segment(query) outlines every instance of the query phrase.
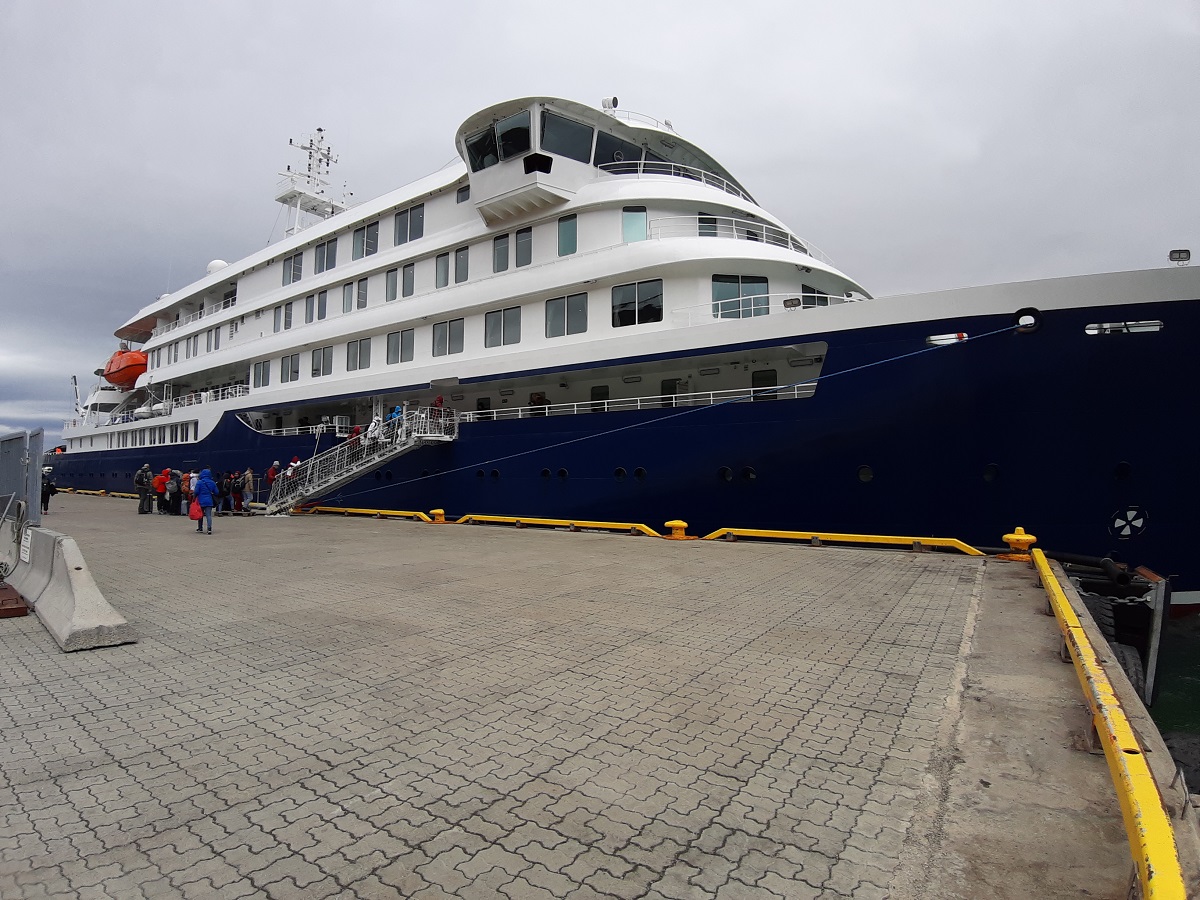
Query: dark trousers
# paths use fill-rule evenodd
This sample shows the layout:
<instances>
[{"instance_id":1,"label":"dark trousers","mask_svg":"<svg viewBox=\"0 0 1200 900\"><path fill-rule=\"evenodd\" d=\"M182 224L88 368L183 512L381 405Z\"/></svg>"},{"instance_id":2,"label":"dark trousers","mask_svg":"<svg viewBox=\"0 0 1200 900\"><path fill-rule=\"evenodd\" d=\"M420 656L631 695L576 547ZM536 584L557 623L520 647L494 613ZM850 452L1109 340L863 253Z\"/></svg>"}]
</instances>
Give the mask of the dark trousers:
<instances>
[{"instance_id":1,"label":"dark trousers","mask_svg":"<svg viewBox=\"0 0 1200 900\"><path fill-rule=\"evenodd\" d=\"M139 498L138 513L143 514L151 513L152 509L150 495L150 489L145 486L138 486L137 490Z\"/></svg>"}]
</instances>

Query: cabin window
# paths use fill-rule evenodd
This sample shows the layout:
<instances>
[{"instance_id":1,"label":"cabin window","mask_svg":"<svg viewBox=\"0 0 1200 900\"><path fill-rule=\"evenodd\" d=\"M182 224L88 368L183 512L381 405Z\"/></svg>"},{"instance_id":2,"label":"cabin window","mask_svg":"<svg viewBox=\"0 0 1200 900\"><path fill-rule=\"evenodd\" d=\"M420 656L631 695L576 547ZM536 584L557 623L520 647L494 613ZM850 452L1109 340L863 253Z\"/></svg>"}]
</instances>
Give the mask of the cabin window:
<instances>
[{"instance_id":1,"label":"cabin window","mask_svg":"<svg viewBox=\"0 0 1200 900\"><path fill-rule=\"evenodd\" d=\"M281 373L280 377L281 383L286 383L299 380L299 353L283 356L280 361L281 365Z\"/></svg>"},{"instance_id":2,"label":"cabin window","mask_svg":"<svg viewBox=\"0 0 1200 900\"><path fill-rule=\"evenodd\" d=\"M352 259L357 260L376 253L378 248L378 220L359 228L353 232Z\"/></svg>"},{"instance_id":3,"label":"cabin window","mask_svg":"<svg viewBox=\"0 0 1200 900\"><path fill-rule=\"evenodd\" d=\"M551 338L569 334L584 333L587 329L587 312L588 294L578 293L569 296L550 299L546 301L546 337Z\"/></svg>"},{"instance_id":4,"label":"cabin window","mask_svg":"<svg viewBox=\"0 0 1200 900\"><path fill-rule=\"evenodd\" d=\"M462 247L455 250L455 268L454 277L455 283L460 283L465 282L468 278L469 247Z\"/></svg>"},{"instance_id":5,"label":"cabin window","mask_svg":"<svg viewBox=\"0 0 1200 900\"><path fill-rule=\"evenodd\" d=\"M422 204L418 204L410 208L396 213L395 218L395 227L394 244L398 246L423 237L424 208Z\"/></svg>"},{"instance_id":6,"label":"cabin window","mask_svg":"<svg viewBox=\"0 0 1200 900\"><path fill-rule=\"evenodd\" d=\"M273 313L273 330L275 334L282 330L282 306L275 306Z\"/></svg>"},{"instance_id":7,"label":"cabin window","mask_svg":"<svg viewBox=\"0 0 1200 900\"><path fill-rule=\"evenodd\" d=\"M819 292L816 287L805 284L802 287L802 308L809 309L807 308L828 307L830 300L829 295Z\"/></svg>"},{"instance_id":8,"label":"cabin window","mask_svg":"<svg viewBox=\"0 0 1200 900\"><path fill-rule=\"evenodd\" d=\"M519 343L521 326L521 306L489 312L485 315L485 347L491 347Z\"/></svg>"},{"instance_id":9,"label":"cabin window","mask_svg":"<svg viewBox=\"0 0 1200 900\"><path fill-rule=\"evenodd\" d=\"M759 276L716 275L712 277L712 317L717 318L743 318L769 314L769 287L768 278Z\"/></svg>"},{"instance_id":10,"label":"cabin window","mask_svg":"<svg viewBox=\"0 0 1200 900\"><path fill-rule=\"evenodd\" d=\"M357 308L361 309L366 308L368 297L368 279L364 278L357 281Z\"/></svg>"},{"instance_id":11,"label":"cabin window","mask_svg":"<svg viewBox=\"0 0 1200 900\"><path fill-rule=\"evenodd\" d=\"M415 287L415 264L410 263L405 265L402 270L402 278L401 291L403 297L409 297L413 295Z\"/></svg>"},{"instance_id":12,"label":"cabin window","mask_svg":"<svg viewBox=\"0 0 1200 900\"><path fill-rule=\"evenodd\" d=\"M493 241L493 272L497 273L505 271L509 268L509 234L503 234L495 237Z\"/></svg>"},{"instance_id":13,"label":"cabin window","mask_svg":"<svg viewBox=\"0 0 1200 900\"><path fill-rule=\"evenodd\" d=\"M468 159L472 172L477 172L487 168L499 162L499 157L494 126L489 127L467 138L465 142Z\"/></svg>"},{"instance_id":14,"label":"cabin window","mask_svg":"<svg viewBox=\"0 0 1200 900\"><path fill-rule=\"evenodd\" d=\"M642 147L601 131L597 136L595 149L594 166L606 165L606 171L615 172L637 172L642 156Z\"/></svg>"},{"instance_id":15,"label":"cabin window","mask_svg":"<svg viewBox=\"0 0 1200 900\"><path fill-rule=\"evenodd\" d=\"M315 308L316 294L312 295L308 295L305 299L305 323L308 324L313 322L315 317Z\"/></svg>"},{"instance_id":16,"label":"cabin window","mask_svg":"<svg viewBox=\"0 0 1200 900\"><path fill-rule=\"evenodd\" d=\"M497 122L495 127L500 158L505 161L526 152L531 149L531 136L530 115L529 110L525 110Z\"/></svg>"},{"instance_id":17,"label":"cabin window","mask_svg":"<svg viewBox=\"0 0 1200 900\"><path fill-rule=\"evenodd\" d=\"M606 384L604 385L593 385L590 389L590 399L592 402L592 411L602 411L606 408L606 404L610 397L610 386Z\"/></svg>"},{"instance_id":18,"label":"cabin window","mask_svg":"<svg viewBox=\"0 0 1200 900\"><path fill-rule=\"evenodd\" d=\"M252 384L254 388L258 388L268 386L270 382L270 361L254 362Z\"/></svg>"},{"instance_id":19,"label":"cabin window","mask_svg":"<svg viewBox=\"0 0 1200 900\"><path fill-rule=\"evenodd\" d=\"M284 330L288 330L292 327L293 321L293 302L287 302L283 308L283 326Z\"/></svg>"},{"instance_id":20,"label":"cabin window","mask_svg":"<svg viewBox=\"0 0 1200 900\"><path fill-rule=\"evenodd\" d=\"M315 272L318 274L328 270L334 268L336 264L336 260L337 238L332 238L315 246Z\"/></svg>"},{"instance_id":21,"label":"cabin window","mask_svg":"<svg viewBox=\"0 0 1200 900\"><path fill-rule=\"evenodd\" d=\"M470 185L466 185L458 188L456 194L456 202L461 203L466 202L470 196Z\"/></svg>"},{"instance_id":22,"label":"cabin window","mask_svg":"<svg viewBox=\"0 0 1200 900\"><path fill-rule=\"evenodd\" d=\"M405 329L398 332L392 332L387 335L387 364L393 364L412 361L414 357L414 329Z\"/></svg>"},{"instance_id":23,"label":"cabin window","mask_svg":"<svg viewBox=\"0 0 1200 900\"><path fill-rule=\"evenodd\" d=\"M516 231L515 266L520 267L529 265L532 260L532 227L526 227Z\"/></svg>"},{"instance_id":24,"label":"cabin window","mask_svg":"<svg viewBox=\"0 0 1200 900\"><path fill-rule=\"evenodd\" d=\"M558 219L559 248L558 255L563 256L574 254L577 249L577 215L570 215Z\"/></svg>"},{"instance_id":25,"label":"cabin window","mask_svg":"<svg viewBox=\"0 0 1200 900\"><path fill-rule=\"evenodd\" d=\"M385 274L385 302L393 301L397 298L398 276L399 270L396 268L388 270Z\"/></svg>"},{"instance_id":26,"label":"cabin window","mask_svg":"<svg viewBox=\"0 0 1200 900\"><path fill-rule=\"evenodd\" d=\"M285 286L300 280L302 271L302 253L297 253L288 257L283 260L283 277L282 284Z\"/></svg>"},{"instance_id":27,"label":"cabin window","mask_svg":"<svg viewBox=\"0 0 1200 900\"><path fill-rule=\"evenodd\" d=\"M317 296L317 319L322 320L326 318L327 312L327 291L320 291Z\"/></svg>"},{"instance_id":28,"label":"cabin window","mask_svg":"<svg viewBox=\"0 0 1200 900\"><path fill-rule=\"evenodd\" d=\"M435 288L442 288L448 285L449 281L449 252L438 254L435 261Z\"/></svg>"},{"instance_id":29,"label":"cabin window","mask_svg":"<svg viewBox=\"0 0 1200 900\"><path fill-rule=\"evenodd\" d=\"M437 357L449 354L461 353L463 351L464 319L458 318L445 322L435 323L433 327L433 356Z\"/></svg>"},{"instance_id":30,"label":"cabin window","mask_svg":"<svg viewBox=\"0 0 1200 900\"><path fill-rule=\"evenodd\" d=\"M662 321L663 313L663 284L661 278L637 283L614 286L612 290L612 327L621 327Z\"/></svg>"},{"instance_id":31,"label":"cabin window","mask_svg":"<svg viewBox=\"0 0 1200 900\"><path fill-rule=\"evenodd\" d=\"M585 163L590 162L594 128L558 115L547 110L542 112L541 131L541 150Z\"/></svg>"},{"instance_id":32,"label":"cabin window","mask_svg":"<svg viewBox=\"0 0 1200 900\"><path fill-rule=\"evenodd\" d=\"M646 207L642 206L623 207L622 214L622 240L627 243L646 240L648 236L648 216Z\"/></svg>"},{"instance_id":33,"label":"cabin window","mask_svg":"<svg viewBox=\"0 0 1200 900\"><path fill-rule=\"evenodd\" d=\"M331 375L332 369L333 347L331 345L321 348L317 348L312 351L312 355L311 376L314 378Z\"/></svg>"},{"instance_id":34,"label":"cabin window","mask_svg":"<svg viewBox=\"0 0 1200 900\"><path fill-rule=\"evenodd\" d=\"M709 216L701 212L698 218L698 234L702 237L718 237L717 218L713 216Z\"/></svg>"},{"instance_id":35,"label":"cabin window","mask_svg":"<svg viewBox=\"0 0 1200 900\"><path fill-rule=\"evenodd\" d=\"M346 371L353 371L370 368L371 337L347 342L347 350Z\"/></svg>"}]
</instances>

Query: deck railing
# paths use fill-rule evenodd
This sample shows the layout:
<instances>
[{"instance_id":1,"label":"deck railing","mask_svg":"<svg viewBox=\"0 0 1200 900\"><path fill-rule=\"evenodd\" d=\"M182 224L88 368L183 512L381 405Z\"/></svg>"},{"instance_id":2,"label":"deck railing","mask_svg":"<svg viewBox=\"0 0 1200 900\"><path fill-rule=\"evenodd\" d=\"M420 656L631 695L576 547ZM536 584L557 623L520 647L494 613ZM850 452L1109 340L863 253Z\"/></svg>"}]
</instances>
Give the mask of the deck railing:
<instances>
[{"instance_id":1,"label":"deck railing","mask_svg":"<svg viewBox=\"0 0 1200 900\"><path fill-rule=\"evenodd\" d=\"M788 248L816 259L830 266L834 265L833 261L820 249L784 229L756 220L738 217L708 216L675 216L657 218L650 221L648 229L649 237L655 239L686 237L707 237L743 240Z\"/></svg>"},{"instance_id":2,"label":"deck railing","mask_svg":"<svg viewBox=\"0 0 1200 900\"><path fill-rule=\"evenodd\" d=\"M696 181L721 190L757 205L753 197L727 179L702 169L670 162L669 161L621 161L602 164L598 166L600 172L607 175L643 177L674 177Z\"/></svg>"}]
</instances>

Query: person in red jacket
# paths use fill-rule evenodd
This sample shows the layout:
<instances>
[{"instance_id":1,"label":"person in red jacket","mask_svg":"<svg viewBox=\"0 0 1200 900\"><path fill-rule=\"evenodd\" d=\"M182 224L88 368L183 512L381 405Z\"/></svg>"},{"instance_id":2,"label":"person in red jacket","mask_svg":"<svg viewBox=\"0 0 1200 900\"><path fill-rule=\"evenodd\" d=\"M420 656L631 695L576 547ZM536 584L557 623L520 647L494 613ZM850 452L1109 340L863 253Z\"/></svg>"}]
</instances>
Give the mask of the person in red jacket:
<instances>
[{"instance_id":1,"label":"person in red jacket","mask_svg":"<svg viewBox=\"0 0 1200 900\"><path fill-rule=\"evenodd\" d=\"M166 484L170 474L170 469L164 469L160 474L155 476L152 483L156 496L158 514L164 515L168 514L166 495Z\"/></svg>"}]
</instances>

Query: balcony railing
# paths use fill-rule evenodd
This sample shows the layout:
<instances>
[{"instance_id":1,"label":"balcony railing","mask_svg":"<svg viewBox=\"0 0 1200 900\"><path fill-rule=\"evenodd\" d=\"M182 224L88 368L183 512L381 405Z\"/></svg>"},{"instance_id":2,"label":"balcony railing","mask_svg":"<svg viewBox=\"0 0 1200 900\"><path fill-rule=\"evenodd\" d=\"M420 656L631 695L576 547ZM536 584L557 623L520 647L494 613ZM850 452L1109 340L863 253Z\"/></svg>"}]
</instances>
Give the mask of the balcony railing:
<instances>
[{"instance_id":1,"label":"balcony railing","mask_svg":"<svg viewBox=\"0 0 1200 900\"><path fill-rule=\"evenodd\" d=\"M220 311L236 305L237 297L222 301L220 305L201 309L177 320L154 328L151 333L152 338L175 330L186 325L199 321L206 316L210 316Z\"/></svg>"},{"instance_id":2,"label":"balcony railing","mask_svg":"<svg viewBox=\"0 0 1200 900\"><path fill-rule=\"evenodd\" d=\"M671 324L677 327L710 324L770 315L778 315L822 308L845 303L858 302L862 299L834 295L800 292L752 295L712 301L670 311Z\"/></svg>"},{"instance_id":3,"label":"balcony railing","mask_svg":"<svg viewBox=\"0 0 1200 900\"><path fill-rule=\"evenodd\" d=\"M824 252L807 241L801 239L786 230L756 220L737 217L707 216L672 216L653 219L649 222L648 233L651 239L686 237L709 237L744 240L788 248L818 260L832 267L834 263Z\"/></svg>"},{"instance_id":4,"label":"balcony railing","mask_svg":"<svg viewBox=\"0 0 1200 900\"><path fill-rule=\"evenodd\" d=\"M699 168L669 162L651 161L624 161L601 164L598 168L603 174L642 177L677 177L699 182L736 196L756 205L756 201L741 188L724 178Z\"/></svg>"}]
</instances>

